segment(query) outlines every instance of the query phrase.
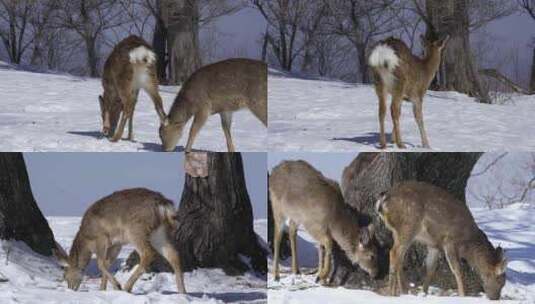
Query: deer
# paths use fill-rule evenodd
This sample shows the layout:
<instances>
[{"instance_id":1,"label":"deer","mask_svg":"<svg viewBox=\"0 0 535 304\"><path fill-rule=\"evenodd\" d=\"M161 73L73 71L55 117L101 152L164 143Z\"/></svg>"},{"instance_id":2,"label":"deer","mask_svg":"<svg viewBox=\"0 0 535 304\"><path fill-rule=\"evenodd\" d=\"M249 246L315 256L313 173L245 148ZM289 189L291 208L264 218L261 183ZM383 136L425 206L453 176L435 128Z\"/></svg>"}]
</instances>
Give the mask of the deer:
<instances>
[{"instance_id":1,"label":"deer","mask_svg":"<svg viewBox=\"0 0 535 304\"><path fill-rule=\"evenodd\" d=\"M231 129L233 112L247 107L267 128L267 65L261 61L246 59L236 58L222 61L202 67L192 74L184 84L176 97L167 117L167 123L160 126L159 134L164 151L173 151L177 144L188 121L193 117L193 122L189 134L185 151L190 152L196 137L210 115L219 114L229 153L235 151L230 130Z\"/></svg>"},{"instance_id":2,"label":"deer","mask_svg":"<svg viewBox=\"0 0 535 304\"><path fill-rule=\"evenodd\" d=\"M93 254L96 254L97 264L102 275L101 279L100 290L106 290L108 279L116 290L122 290L121 286L109 269L118 256L123 245L132 244L140 257L140 263L124 286L124 290L130 293L137 279L147 270L158 252L169 262L174 271L178 293L186 293L179 255L172 242L173 232L177 229L177 225L173 203L161 194L144 188L134 188L115 192L99 200L89 207L83 216L79 230L74 239L68 256L61 250L55 250L54 254L64 268L64 279L67 283L69 289L78 290L81 284L84 270L87 266Z\"/></svg>"},{"instance_id":3,"label":"deer","mask_svg":"<svg viewBox=\"0 0 535 304\"><path fill-rule=\"evenodd\" d=\"M269 178L269 192L272 204L274 227L274 240L273 276L276 281L280 280L279 271L280 245L285 221L287 222L291 249L291 266L293 274L299 274L296 239L298 227L302 225L309 234L319 243L318 252L319 257L317 279L322 285L328 285L331 265L333 242L337 243L354 265L358 265L371 276L375 278L378 274L377 249L376 243L372 241L374 229L372 224L361 228L345 203L340 187L337 182L327 178L320 172L306 162L300 161L285 161L274 167Z\"/></svg>"},{"instance_id":4,"label":"deer","mask_svg":"<svg viewBox=\"0 0 535 304\"><path fill-rule=\"evenodd\" d=\"M426 294L436 271L441 251L445 253L446 260L455 278L459 296L465 296L461 266L461 260L465 260L478 274L487 297L492 300L498 299L506 280L505 272L508 265L502 247L494 248L483 231L479 229L467 206L445 190L436 186L424 182L408 181L397 184L387 192L381 194L376 203L375 209L387 228L392 232L393 240L393 245L389 253L390 262L389 267L389 281L388 286L390 295L395 296L406 292L405 283L402 275L404 259L407 251L414 242L420 243L427 247L426 268L426 276L423 283L423 289Z\"/></svg>"},{"instance_id":5,"label":"deer","mask_svg":"<svg viewBox=\"0 0 535 304\"><path fill-rule=\"evenodd\" d=\"M449 34L439 40L436 34L421 36L425 51L425 56L420 58L412 54L410 50L404 42L398 39L391 37L381 41L374 46L368 59L368 63L373 72L375 80L375 90L379 100L380 148L386 149L385 120L388 94L392 94L391 112L393 127L392 135L394 143L401 149L407 148L402 140L400 127L401 105L403 100L412 102L414 116L418 126L423 147L430 148L429 142L423 121L423 98L436 74L440 65L442 53L450 37Z\"/></svg>"},{"instance_id":6,"label":"deer","mask_svg":"<svg viewBox=\"0 0 535 304\"><path fill-rule=\"evenodd\" d=\"M159 84L156 67L156 56L149 44L139 37L132 35L123 40L116 45L105 62L102 80L102 85L104 90L103 94L99 96L99 102L103 126L102 131L103 135L109 137L112 142L116 142L120 140L123 134L127 120L129 129L127 140L134 141L133 126L133 117L135 108L140 90L142 89L149 95L153 102L161 124L166 125L166 115L163 106L162 98L159 93Z\"/></svg>"}]
</instances>

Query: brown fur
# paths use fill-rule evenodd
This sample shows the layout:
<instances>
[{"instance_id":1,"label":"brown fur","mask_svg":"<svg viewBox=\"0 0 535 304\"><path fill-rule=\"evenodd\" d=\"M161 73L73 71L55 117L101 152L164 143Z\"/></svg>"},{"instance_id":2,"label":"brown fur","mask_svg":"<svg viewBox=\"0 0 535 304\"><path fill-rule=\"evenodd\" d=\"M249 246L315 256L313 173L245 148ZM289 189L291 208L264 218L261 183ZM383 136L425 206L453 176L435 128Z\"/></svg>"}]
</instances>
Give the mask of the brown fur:
<instances>
[{"instance_id":1,"label":"brown fur","mask_svg":"<svg viewBox=\"0 0 535 304\"><path fill-rule=\"evenodd\" d=\"M460 264L460 259L465 259L478 273L483 282L484 289L489 299L498 299L502 288L505 283L505 275L506 261L501 248L494 249L484 233L478 227L467 206L457 200L445 190L432 185L420 182L405 182L396 186L377 202L377 209L386 226L392 231L394 243L390 253L390 291L393 296L405 291L402 273L405 254L412 243L416 241L428 247L428 255L426 260L427 274L424 283L424 289L426 293L436 270L440 250L444 251L449 265L456 279L458 291L461 296L465 295Z\"/></svg>"},{"instance_id":2,"label":"brown fur","mask_svg":"<svg viewBox=\"0 0 535 304\"><path fill-rule=\"evenodd\" d=\"M232 117L232 113L246 107L267 127L267 65L260 61L245 59L230 59L203 67L195 72L185 83L178 94L168 114L169 125L160 127L160 137L165 151L173 151L181 136L184 127L190 119L194 118L185 150L190 152L196 136L210 115L220 114L223 129L227 143L228 151L233 152L235 151L230 132Z\"/></svg>"},{"instance_id":3,"label":"brown fur","mask_svg":"<svg viewBox=\"0 0 535 304\"><path fill-rule=\"evenodd\" d=\"M393 140L399 148L406 148L402 141L400 128L401 104L403 100L411 101L413 105L413 112L419 128L423 147L430 148L424 125L422 108L423 98L439 67L441 59L442 52L449 38L449 36L444 39L436 41L428 41L422 37L426 52L425 57L421 58L414 56L404 42L398 39L392 37L378 43L392 48L399 59L399 65L393 70L394 82L390 88L385 81L384 76L389 70L383 66L372 66L375 79L375 87L379 102L380 140L380 146L382 149L386 148L386 138L384 125L386 114L387 94L392 94L391 113L393 124L393 130L392 132Z\"/></svg>"},{"instance_id":4,"label":"brown fur","mask_svg":"<svg viewBox=\"0 0 535 304\"><path fill-rule=\"evenodd\" d=\"M132 63L130 59L130 52L135 49L142 46L151 51L153 49L142 38L135 36L130 36L116 45L112 52L106 60L102 80L104 91L103 95L99 97L103 122L103 134L111 137L111 141L118 141L122 136L127 120L129 124L129 130L128 139L133 141L133 115L140 89L144 89L151 98L153 102L160 119L161 123L165 123L165 114L161 97L158 91L158 81L156 67L156 61L150 63L146 57L141 61ZM146 75L146 81L140 82L141 75ZM119 120L119 125L116 129L116 127Z\"/></svg>"},{"instance_id":5,"label":"brown fur","mask_svg":"<svg viewBox=\"0 0 535 304\"><path fill-rule=\"evenodd\" d=\"M275 279L279 280L279 253L283 227L285 220L289 220L289 234L291 243L292 259L292 272L299 273L297 258L296 238L298 225L303 225L307 232L319 242L319 255L318 278L326 285L331 268L331 258L333 239L341 247L352 262L358 264L374 278L377 274L377 249L372 241L373 229L359 226L345 205L338 183L325 177L305 161L285 161L274 168L269 179L269 189L271 197L274 221L274 250L273 273Z\"/></svg>"},{"instance_id":6,"label":"brown fur","mask_svg":"<svg viewBox=\"0 0 535 304\"><path fill-rule=\"evenodd\" d=\"M108 278L116 289L121 289L120 285L108 269L115 260L122 246L126 244L132 244L140 256L140 263L126 284L125 290L130 292L135 282L148 267L155 256L155 252L159 252L168 260L175 272L177 288L179 292L185 293L184 285L179 256L172 243L172 233L176 229L175 212L172 202L159 193L142 188L136 188L116 192L95 202L84 214L80 228L73 242L69 256L63 258L67 265L65 275L69 288L77 290L82 280L82 273L90 261L92 254L96 254L98 267L102 273L101 289L105 291Z\"/></svg>"}]
</instances>

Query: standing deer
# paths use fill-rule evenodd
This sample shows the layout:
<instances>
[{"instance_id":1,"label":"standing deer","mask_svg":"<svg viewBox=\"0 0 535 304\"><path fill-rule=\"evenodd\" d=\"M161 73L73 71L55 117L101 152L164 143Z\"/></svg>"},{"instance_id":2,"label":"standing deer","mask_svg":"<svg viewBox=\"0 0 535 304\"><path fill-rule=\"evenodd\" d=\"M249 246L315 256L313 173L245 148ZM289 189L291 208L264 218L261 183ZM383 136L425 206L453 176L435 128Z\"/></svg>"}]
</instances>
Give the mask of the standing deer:
<instances>
[{"instance_id":1,"label":"standing deer","mask_svg":"<svg viewBox=\"0 0 535 304\"><path fill-rule=\"evenodd\" d=\"M140 263L123 288L130 293L135 282L147 269L158 251L169 263L175 272L176 284L179 293L185 293L183 274L181 270L180 258L171 241L173 238L172 234L176 227L175 210L172 202L159 193L141 188L136 188L116 192L97 201L84 214L80 228L74 240L68 257L57 251L55 252L62 264L66 266L64 277L70 289L78 290L82 280L82 274L93 254L96 254L98 268L102 274L100 289L105 291L108 279L115 289L121 290L121 286L108 269L116 259L123 245L132 244L140 256Z\"/></svg>"},{"instance_id":2,"label":"standing deer","mask_svg":"<svg viewBox=\"0 0 535 304\"><path fill-rule=\"evenodd\" d=\"M269 181L269 191L271 196L274 225L274 248L273 275L275 280L279 280L279 253L284 223L288 220L292 259L292 272L296 275L299 271L297 257L296 239L298 226L303 225L307 232L319 242L318 252L319 256L318 278L322 284L327 284L331 268L331 261L333 241L337 243L351 261L361 267L372 277L376 277L378 273L377 256L377 248L373 240L373 226L360 228L358 223L345 205L339 185L335 182L325 177L305 161L284 161L273 169Z\"/></svg>"},{"instance_id":3,"label":"standing deer","mask_svg":"<svg viewBox=\"0 0 535 304\"><path fill-rule=\"evenodd\" d=\"M232 113L246 107L267 127L267 65L260 61L245 59L230 59L203 67L195 72L184 84L177 96L169 112L168 118L169 124L161 125L159 133L165 152L174 150L187 122L193 117L193 121L185 150L191 151L195 138L210 115L219 114L226 139L228 151L233 152L235 151L231 136Z\"/></svg>"},{"instance_id":4,"label":"standing deer","mask_svg":"<svg viewBox=\"0 0 535 304\"><path fill-rule=\"evenodd\" d=\"M492 300L499 299L502 288L506 280L505 273L507 262L501 247L494 248L487 238L484 232L479 229L467 206L456 199L446 191L435 186L421 182L405 182L396 186L387 193L382 194L376 205L376 209L388 229L392 232L394 243L390 251L390 271L389 286L391 295L398 295L406 290L402 274L404 258L408 249L413 242L418 242L423 244L427 247L426 272L423 289L427 293L429 285L436 271L440 250L444 251L449 266L455 277L459 295L465 296L460 260L464 259L478 273L487 297Z\"/></svg>"},{"instance_id":5,"label":"standing deer","mask_svg":"<svg viewBox=\"0 0 535 304\"><path fill-rule=\"evenodd\" d=\"M393 124L392 138L399 148L406 148L402 140L400 128L401 104L403 100L412 102L414 116L419 128L423 147L430 148L423 120L423 98L431 83L440 65L442 51L449 39L449 35L442 39L434 39L421 36L425 49L425 58L415 57L403 41L392 37L378 43L372 50L368 60L374 74L376 91L379 101L380 149L386 148L385 121L387 101L387 94L392 94L391 113Z\"/></svg>"},{"instance_id":6,"label":"standing deer","mask_svg":"<svg viewBox=\"0 0 535 304\"><path fill-rule=\"evenodd\" d=\"M104 92L99 98L100 109L103 122L103 135L111 137L111 142L115 142L121 139L127 120L129 124L128 140L133 140L133 116L139 92L142 88L146 91L152 100L160 119L161 124L166 124L165 117L166 117L161 98L158 91L158 81L156 67L156 56L149 45L142 38L135 36L130 36L117 44L105 63L102 81ZM118 128L116 127L120 116L120 120Z\"/></svg>"}]
</instances>

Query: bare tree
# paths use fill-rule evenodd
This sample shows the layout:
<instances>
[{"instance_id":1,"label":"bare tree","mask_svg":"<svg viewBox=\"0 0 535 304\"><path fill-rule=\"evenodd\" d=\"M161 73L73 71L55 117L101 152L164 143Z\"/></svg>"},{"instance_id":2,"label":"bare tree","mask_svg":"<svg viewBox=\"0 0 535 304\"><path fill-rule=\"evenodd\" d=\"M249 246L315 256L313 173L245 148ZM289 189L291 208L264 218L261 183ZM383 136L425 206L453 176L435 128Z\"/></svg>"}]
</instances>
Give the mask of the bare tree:
<instances>
[{"instance_id":1,"label":"bare tree","mask_svg":"<svg viewBox=\"0 0 535 304\"><path fill-rule=\"evenodd\" d=\"M119 2L103 0L58 0L56 3L57 14L55 20L55 25L75 32L81 38L84 43L86 52L87 67L91 77L97 77L99 74L99 59L98 46L97 41L102 38L105 31L115 28L128 21L120 8Z\"/></svg>"},{"instance_id":2,"label":"bare tree","mask_svg":"<svg viewBox=\"0 0 535 304\"><path fill-rule=\"evenodd\" d=\"M24 54L32 44L33 40L28 38L27 35L29 31L29 25L31 14L34 11L35 1L25 0L0 0L0 37L9 56L9 60L13 63L20 64Z\"/></svg>"},{"instance_id":3,"label":"bare tree","mask_svg":"<svg viewBox=\"0 0 535 304\"><path fill-rule=\"evenodd\" d=\"M535 19L535 0L518 0L520 6L534 21ZM535 94L535 38L532 44L533 46L533 56L531 70L531 74L529 88L532 94Z\"/></svg>"}]
</instances>

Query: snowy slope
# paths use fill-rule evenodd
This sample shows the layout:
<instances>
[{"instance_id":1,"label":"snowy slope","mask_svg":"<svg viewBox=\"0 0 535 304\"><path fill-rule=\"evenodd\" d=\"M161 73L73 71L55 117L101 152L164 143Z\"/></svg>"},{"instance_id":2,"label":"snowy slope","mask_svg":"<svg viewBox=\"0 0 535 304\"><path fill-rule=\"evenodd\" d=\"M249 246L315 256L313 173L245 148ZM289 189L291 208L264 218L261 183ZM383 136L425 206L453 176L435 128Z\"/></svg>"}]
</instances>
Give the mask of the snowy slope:
<instances>
[{"instance_id":1,"label":"snowy slope","mask_svg":"<svg viewBox=\"0 0 535 304\"><path fill-rule=\"evenodd\" d=\"M136 142L123 141L112 143L100 136L101 120L97 99L102 90L100 79L87 79L65 75L24 71L0 62L0 150L6 151L160 151L160 142L158 134L159 120L151 100L144 92L140 93L134 116L134 132ZM240 111L234 115L232 132L235 145L239 151L264 151L267 143L267 129L248 111ZM227 151L219 116L211 116L194 143L194 149L217 151ZM161 86L161 93L166 111L169 111L179 87ZM189 128L189 123L179 144L179 150L185 145Z\"/></svg>"},{"instance_id":2,"label":"snowy slope","mask_svg":"<svg viewBox=\"0 0 535 304\"><path fill-rule=\"evenodd\" d=\"M314 304L334 303L339 304L347 304L363 303L367 304L422 303L466 304L499 303L535 303L535 208L522 205L514 205L505 209L489 210L475 207L471 210L479 226L487 235L493 244L499 244L506 249L506 254L509 261L506 274L507 282L502 291L502 301L490 301L483 296L479 297L457 297L439 296L441 291L436 288L430 288L432 295L425 296L422 292L418 295L404 295L398 298L382 296L368 290L353 290L342 288L326 288L315 283L315 275L305 274L295 276L290 274L289 261L284 262L282 269L280 282L275 282L269 273L268 278L268 297L269 303ZM313 268L317 267L317 255L315 247L315 243L305 231L300 230L298 249L300 265L303 266L302 273Z\"/></svg>"},{"instance_id":3,"label":"snowy slope","mask_svg":"<svg viewBox=\"0 0 535 304\"><path fill-rule=\"evenodd\" d=\"M108 285L108 291L99 291L100 277L94 260L92 260L86 271L86 276L78 292L67 289L65 282L61 282L62 272L53 259L44 257L34 253L23 243L1 241L0 246L0 303L4 304L19 303L79 303L83 304L118 303L132 304L143 303L266 303L266 283L264 278L257 277L252 274L234 277L228 276L218 269L199 269L192 272L185 273L185 282L188 295L177 295L174 277L171 273L149 274L144 274L134 286L133 294L129 294L123 291L115 291ZM66 249L69 249L80 222L81 218L77 217L49 217L48 219L57 241ZM264 239L267 220L259 220L254 223L258 233ZM131 247L124 247L121 252L117 263L112 267L116 270L131 251ZM118 270L115 275L118 280L123 283L129 278L130 273ZM9 282L2 282L2 276L9 278ZM9 250L9 257L6 264L6 254Z\"/></svg>"},{"instance_id":4,"label":"snowy slope","mask_svg":"<svg viewBox=\"0 0 535 304\"><path fill-rule=\"evenodd\" d=\"M309 80L290 77L272 70L269 79L269 151L361 151L376 150L378 145L378 103L374 88L368 85L358 85L326 80ZM535 112L535 96L519 96L507 105L484 105L473 102L472 98L453 92L428 92L424 100L424 118L428 135L432 149L436 151L462 151L535 150L535 137L533 133L533 119ZM405 102L402 108L401 128L403 139L409 150L422 150L419 132L413 117L411 103ZM386 127L387 135L391 133L392 126L388 111ZM388 150L395 150L391 143Z\"/></svg>"}]
</instances>

